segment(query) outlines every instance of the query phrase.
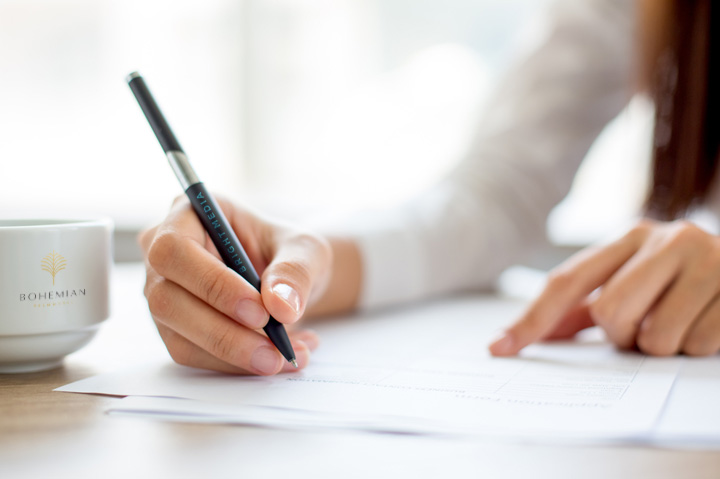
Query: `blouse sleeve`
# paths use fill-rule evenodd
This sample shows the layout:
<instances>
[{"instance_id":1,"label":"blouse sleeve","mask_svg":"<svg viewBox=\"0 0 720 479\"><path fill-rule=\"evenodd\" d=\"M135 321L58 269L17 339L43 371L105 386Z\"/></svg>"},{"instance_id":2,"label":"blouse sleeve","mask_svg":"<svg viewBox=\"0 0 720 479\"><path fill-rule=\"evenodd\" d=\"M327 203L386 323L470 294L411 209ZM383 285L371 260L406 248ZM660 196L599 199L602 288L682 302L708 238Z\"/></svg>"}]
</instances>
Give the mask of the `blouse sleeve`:
<instances>
[{"instance_id":1,"label":"blouse sleeve","mask_svg":"<svg viewBox=\"0 0 720 479\"><path fill-rule=\"evenodd\" d=\"M360 307L373 308L463 290L487 289L505 268L522 260L546 241L545 226L548 213L568 192L580 163L600 131L628 102L632 93L632 69L635 40L634 2L627 0L570 0L555 5L548 35L536 50L509 72L478 126L475 139L465 159L445 178L434 187L400 207L374 215L363 230L354 234L360 248L364 270Z\"/></svg>"}]
</instances>

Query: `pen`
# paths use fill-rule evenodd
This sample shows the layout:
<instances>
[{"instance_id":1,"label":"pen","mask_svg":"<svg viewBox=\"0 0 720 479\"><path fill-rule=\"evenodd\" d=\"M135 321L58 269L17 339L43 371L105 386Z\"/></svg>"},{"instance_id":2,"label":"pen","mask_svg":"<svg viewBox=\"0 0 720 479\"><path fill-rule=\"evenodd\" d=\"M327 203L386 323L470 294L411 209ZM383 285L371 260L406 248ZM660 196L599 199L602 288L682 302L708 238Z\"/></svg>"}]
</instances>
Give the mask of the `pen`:
<instances>
[{"instance_id":1,"label":"pen","mask_svg":"<svg viewBox=\"0 0 720 479\"><path fill-rule=\"evenodd\" d=\"M238 274L260 292L260 279L236 235L218 205L198 177L151 94L143 78L135 71L127 76L126 80L166 155L171 166L203 226L211 238L226 265ZM284 326L272 317L263 329L268 337L287 361L298 367L294 352Z\"/></svg>"}]
</instances>

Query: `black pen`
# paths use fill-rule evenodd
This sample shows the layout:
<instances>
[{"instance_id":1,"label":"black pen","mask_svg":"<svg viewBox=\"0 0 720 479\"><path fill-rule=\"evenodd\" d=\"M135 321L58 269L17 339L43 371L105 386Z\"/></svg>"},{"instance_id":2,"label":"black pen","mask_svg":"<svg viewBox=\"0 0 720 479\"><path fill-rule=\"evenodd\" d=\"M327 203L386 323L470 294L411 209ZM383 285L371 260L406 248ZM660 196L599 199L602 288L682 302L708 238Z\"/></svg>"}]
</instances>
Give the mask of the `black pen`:
<instances>
[{"instance_id":1,"label":"black pen","mask_svg":"<svg viewBox=\"0 0 720 479\"><path fill-rule=\"evenodd\" d=\"M198 178L181 147L156 103L142 77L136 71L128 75L126 80L165 153L174 172L181 184L195 212L208 233L226 265L238 274L259 291L261 286L260 279L236 235L218 205ZM287 361L298 367L293 349L285 329L281 323L271 317L263 329L268 337Z\"/></svg>"}]
</instances>

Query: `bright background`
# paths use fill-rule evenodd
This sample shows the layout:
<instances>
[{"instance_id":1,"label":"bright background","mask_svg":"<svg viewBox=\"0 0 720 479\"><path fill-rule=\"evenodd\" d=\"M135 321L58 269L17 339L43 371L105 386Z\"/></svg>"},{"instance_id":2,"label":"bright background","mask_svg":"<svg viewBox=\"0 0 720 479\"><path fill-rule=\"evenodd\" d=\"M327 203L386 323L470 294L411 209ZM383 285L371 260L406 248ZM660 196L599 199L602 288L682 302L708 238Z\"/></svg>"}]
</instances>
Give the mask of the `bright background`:
<instances>
[{"instance_id":1,"label":"bright background","mask_svg":"<svg viewBox=\"0 0 720 479\"><path fill-rule=\"evenodd\" d=\"M475 121L505 69L543 37L548 0L99 0L0 0L0 159L4 181L0 193L0 217L112 215L120 232L131 238L137 230L162 219L173 197L182 192L123 78L135 69L143 74L199 174L212 189L268 214L299 222L316 215L342 214L355 209L390 206L433 182L463 155ZM634 215L644 192L650 108L637 100L606 130L579 174L571 197L556 210L550 221L550 236L556 243L577 245L590 242ZM132 243L119 242L118 249L132 248Z\"/></svg>"}]
</instances>

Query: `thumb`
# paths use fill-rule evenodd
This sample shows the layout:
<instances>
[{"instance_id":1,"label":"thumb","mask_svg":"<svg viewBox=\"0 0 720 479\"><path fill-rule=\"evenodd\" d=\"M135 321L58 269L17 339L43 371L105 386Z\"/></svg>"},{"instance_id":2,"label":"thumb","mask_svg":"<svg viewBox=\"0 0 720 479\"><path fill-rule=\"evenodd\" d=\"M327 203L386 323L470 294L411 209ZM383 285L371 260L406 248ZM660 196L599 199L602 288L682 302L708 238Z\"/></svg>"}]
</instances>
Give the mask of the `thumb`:
<instances>
[{"instance_id":1,"label":"thumb","mask_svg":"<svg viewBox=\"0 0 720 479\"><path fill-rule=\"evenodd\" d=\"M276 244L276 248L272 260L263 273L261 291L263 302L270 315L282 323L293 323L301 317L311 297L322 292L327 287L332 259L331 248L326 240L318 236L305 233L285 233Z\"/></svg>"}]
</instances>

